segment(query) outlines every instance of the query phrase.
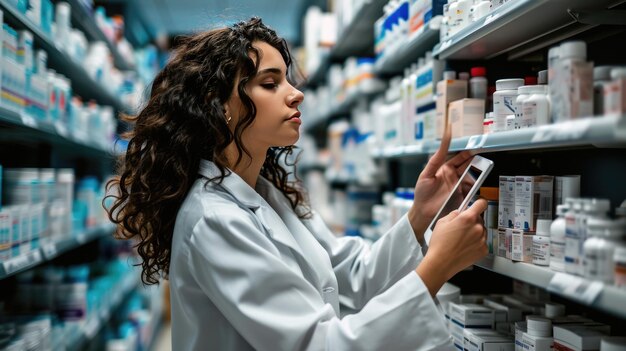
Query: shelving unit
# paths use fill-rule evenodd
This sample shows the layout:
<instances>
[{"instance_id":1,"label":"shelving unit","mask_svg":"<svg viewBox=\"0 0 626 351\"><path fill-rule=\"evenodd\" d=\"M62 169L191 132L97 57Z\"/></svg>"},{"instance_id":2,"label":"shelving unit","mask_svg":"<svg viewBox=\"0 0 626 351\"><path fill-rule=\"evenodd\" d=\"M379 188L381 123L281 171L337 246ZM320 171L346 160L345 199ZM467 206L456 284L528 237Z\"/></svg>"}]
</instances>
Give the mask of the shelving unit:
<instances>
[{"instance_id":1,"label":"shelving unit","mask_svg":"<svg viewBox=\"0 0 626 351\"><path fill-rule=\"evenodd\" d=\"M139 278L136 274L129 273L115 286L110 289L110 295L97 311L93 311L85 322L70 339L67 345L69 351L78 351L82 350L87 342L96 336L99 331L106 323L110 318L112 314L121 304L126 296L138 286L139 282Z\"/></svg>"},{"instance_id":2,"label":"shelving unit","mask_svg":"<svg viewBox=\"0 0 626 351\"><path fill-rule=\"evenodd\" d=\"M522 262L514 262L501 257L488 257L475 264L479 267L537 286L545 288L552 292L565 297L614 315L621 318L626 318L626 290L611 286L605 286L598 282L593 287L591 281L585 281L586 287L578 289L576 294L562 291L555 286L554 278L558 274L560 278L569 280L571 285L575 285L577 281L584 280L583 278L555 272L548 268ZM586 289L596 289L598 292L591 302L581 299Z\"/></svg>"},{"instance_id":3,"label":"shelving unit","mask_svg":"<svg viewBox=\"0 0 626 351\"><path fill-rule=\"evenodd\" d=\"M531 46L535 50L550 45L561 40L571 34L590 29L596 25L584 25L576 22L568 12L568 10L576 12L592 12L611 8L625 1L622 0L600 0L596 1L576 0L517 0L507 2L486 16L467 26L447 40L435 46L433 54L440 59L456 60L481 59L490 59L503 53L510 52L512 56L520 53L515 50L532 42L537 44Z\"/></svg>"},{"instance_id":4,"label":"shelving unit","mask_svg":"<svg viewBox=\"0 0 626 351\"><path fill-rule=\"evenodd\" d=\"M377 75L382 76L397 74L401 74L404 68L410 66L410 63L417 62L418 58L423 57L427 51L431 50L435 44L439 43L439 25L432 20L420 29L403 45L399 49L380 58L376 61L374 70Z\"/></svg>"},{"instance_id":5,"label":"shelving unit","mask_svg":"<svg viewBox=\"0 0 626 351\"><path fill-rule=\"evenodd\" d=\"M113 56L115 66L122 70L132 70L136 69L121 56L117 48L104 34L97 26L93 14L88 12L86 8L77 0L69 0L67 1L72 9L72 20L75 26L83 31L90 40L91 41L102 41L107 45Z\"/></svg>"},{"instance_id":6,"label":"shelving unit","mask_svg":"<svg viewBox=\"0 0 626 351\"><path fill-rule=\"evenodd\" d=\"M112 234L114 227L111 223L102 226L90 229L73 237L46 243L42 243L40 248L32 251L24 255L21 255L0 263L0 280L34 267L45 262L48 262L65 252L79 247L97 238Z\"/></svg>"},{"instance_id":7,"label":"shelving unit","mask_svg":"<svg viewBox=\"0 0 626 351\"><path fill-rule=\"evenodd\" d=\"M529 128L453 139L450 146L450 152L470 150L474 153L493 152L519 150L563 148L573 146L620 147L626 147L626 116L606 116L602 117L591 117L583 119ZM403 158L427 155L435 152L440 145L440 141L425 141L419 144L407 146L389 147L375 150L372 155L377 158Z\"/></svg>"},{"instance_id":8,"label":"shelving unit","mask_svg":"<svg viewBox=\"0 0 626 351\"><path fill-rule=\"evenodd\" d=\"M4 13L4 20L17 29L25 29L31 31L33 34L35 46L41 48L47 52L50 67L69 78L72 83L72 90L85 99L92 99L103 105L109 105L120 111L129 111L129 107L125 106L114 94L92 78L82 66L82 64L76 62L64 52L59 49L52 39L21 13L5 0L0 0L0 7Z\"/></svg>"},{"instance_id":9,"label":"shelving unit","mask_svg":"<svg viewBox=\"0 0 626 351\"><path fill-rule=\"evenodd\" d=\"M0 107L0 124L10 128L6 130L0 128L0 134L4 140L8 140L21 141L26 139L34 141L40 141L63 147L74 152L86 156L106 158L110 158L112 154L112 148L108 149L87 139L80 139L71 134L62 124L52 124L36 120L28 115Z\"/></svg>"}]
</instances>

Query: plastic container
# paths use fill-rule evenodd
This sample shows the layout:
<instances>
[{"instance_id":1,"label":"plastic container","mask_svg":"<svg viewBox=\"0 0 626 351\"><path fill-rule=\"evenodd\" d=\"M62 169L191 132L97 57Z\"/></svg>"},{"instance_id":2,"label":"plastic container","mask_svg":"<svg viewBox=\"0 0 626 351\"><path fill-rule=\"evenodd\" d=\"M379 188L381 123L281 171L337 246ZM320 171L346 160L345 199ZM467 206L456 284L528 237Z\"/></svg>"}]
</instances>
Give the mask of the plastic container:
<instances>
[{"instance_id":1,"label":"plastic container","mask_svg":"<svg viewBox=\"0 0 626 351\"><path fill-rule=\"evenodd\" d=\"M545 304L545 310L544 314L546 318L552 318L561 317L565 315L565 310L566 312L565 306L561 304L550 302L549 302Z\"/></svg>"},{"instance_id":2,"label":"plastic container","mask_svg":"<svg viewBox=\"0 0 626 351\"><path fill-rule=\"evenodd\" d=\"M485 67L471 67L470 72L471 77L469 80L469 98L487 99L487 88L488 82L486 76L486 71Z\"/></svg>"},{"instance_id":3,"label":"plastic container","mask_svg":"<svg viewBox=\"0 0 626 351\"><path fill-rule=\"evenodd\" d=\"M550 262L550 228L553 221L546 219L537 219L537 228L536 233L533 237L533 249L532 247L533 255L533 264L541 266L548 266Z\"/></svg>"},{"instance_id":4,"label":"plastic container","mask_svg":"<svg viewBox=\"0 0 626 351\"><path fill-rule=\"evenodd\" d=\"M622 246L619 246L615 248L613 259L615 267L614 270L614 285L618 286L618 287L626 289L626 247Z\"/></svg>"},{"instance_id":5,"label":"plastic container","mask_svg":"<svg viewBox=\"0 0 626 351\"><path fill-rule=\"evenodd\" d=\"M552 323L550 319L544 317L538 316L531 316L526 316L527 328L526 333L533 336L542 337L548 337L552 335Z\"/></svg>"},{"instance_id":6,"label":"plastic container","mask_svg":"<svg viewBox=\"0 0 626 351\"><path fill-rule=\"evenodd\" d=\"M528 99L534 90L532 85L524 85L519 87L518 86L517 95L514 101L514 113L515 117L521 119L522 115L522 105L525 100Z\"/></svg>"},{"instance_id":7,"label":"plastic container","mask_svg":"<svg viewBox=\"0 0 626 351\"><path fill-rule=\"evenodd\" d=\"M626 243L622 241L626 233L626 229L620 221L614 221L610 219L590 218L587 223L588 229L587 233L590 237L585 241L583 246L584 260L584 276L589 279L599 281L610 284L612 284L614 280L615 265L614 256L615 248L619 246L626 247Z\"/></svg>"},{"instance_id":8,"label":"plastic container","mask_svg":"<svg viewBox=\"0 0 626 351\"><path fill-rule=\"evenodd\" d=\"M502 131L506 130L507 116L515 114L514 106L514 102L518 94L517 89L524 84L524 79L502 79L496 81L496 90L493 95L493 102L494 122L496 131Z\"/></svg>"},{"instance_id":9,"label":"plastic container","mask_svg":"<svg viewBox=\"0 0 626 351\"><path fill-rule=\"evenodd\" d=\"M565 233L566 229L565 222L565 214L569 208L566 204L557 205L557 218L552 223L550 227L550 259L549 266L551 270L559 272L564 272L565 268L564 264L565 244Z\"/></svg>"},{"instance_id":10,"label":"plastic container","mask_svg":"<svg viewBox=\"0 0 626 351\"><path fill-rule=\"evenodd\" d=\"M521 102L521 113L519 117L521 128L550 124L550 102L547 94L548 92L546 85L536 85L530 87L528 90L528 97Z\"/></svg>"}]
</instances>

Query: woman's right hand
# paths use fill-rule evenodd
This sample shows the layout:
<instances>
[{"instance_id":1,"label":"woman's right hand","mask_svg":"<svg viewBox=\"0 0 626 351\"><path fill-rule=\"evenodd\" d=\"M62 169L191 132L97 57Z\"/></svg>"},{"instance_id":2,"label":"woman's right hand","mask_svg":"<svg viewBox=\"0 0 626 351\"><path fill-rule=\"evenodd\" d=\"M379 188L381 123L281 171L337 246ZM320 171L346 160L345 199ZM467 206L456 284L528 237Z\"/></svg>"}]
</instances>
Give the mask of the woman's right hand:
<instances>
[{"instance_id":1,"label":"woman's right hand","mask_svg":"<svg viewBox=\"0 0 626 351\"><path fill-rule=\"evenodd\" d=\"M426 255L416 270L433 296L445 282L457 273L485 256L488 252L486 233L481 215L487 209L487 201L479 199L463 212L454 211L439 220L434 228Z\"/></svg>"}]
</instances>

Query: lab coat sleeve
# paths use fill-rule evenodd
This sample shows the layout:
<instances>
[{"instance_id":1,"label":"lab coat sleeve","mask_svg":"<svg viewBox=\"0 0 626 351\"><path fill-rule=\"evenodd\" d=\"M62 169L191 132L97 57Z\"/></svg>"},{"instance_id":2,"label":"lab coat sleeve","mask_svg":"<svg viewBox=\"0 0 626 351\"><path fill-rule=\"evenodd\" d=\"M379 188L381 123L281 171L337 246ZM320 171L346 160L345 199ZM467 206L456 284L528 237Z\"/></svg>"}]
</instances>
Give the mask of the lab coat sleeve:
<instances>
[{"instance_id":1,"label":"lab coat sleeve","mask_svg":"<svg viewBox=\"0 0 626 351\"><path fill-rule=\"evenodd\" d=\"M400 279L416 268L423 257L423 253L410 224L407 215L403 216L394 226L371 246L362 239L357 237L336 237L328 228L318 215L314 213L311 219L305 220L306 225L329 254L337 278L342 304L354 310L359 310L373 297L384 291Z\"/></svg>"},{"instance_id":2,"label":"lab coat sleeve","mask_svg":"<svg viewBox=\"0 0 626 351\"><path fill-rule=\"evenodd\" d=\"M193 275L202 290L238 332L256 350L427 350L451 347L451 338L426 287L415 272L408 273L381 295L373 298L360 312L340 320L330 305L324 303L320 293L298 273L286 266L279 256L273 242L243 212L207 213L195 226L185 245L189 264Z\"/></svg>"}]
</instances>

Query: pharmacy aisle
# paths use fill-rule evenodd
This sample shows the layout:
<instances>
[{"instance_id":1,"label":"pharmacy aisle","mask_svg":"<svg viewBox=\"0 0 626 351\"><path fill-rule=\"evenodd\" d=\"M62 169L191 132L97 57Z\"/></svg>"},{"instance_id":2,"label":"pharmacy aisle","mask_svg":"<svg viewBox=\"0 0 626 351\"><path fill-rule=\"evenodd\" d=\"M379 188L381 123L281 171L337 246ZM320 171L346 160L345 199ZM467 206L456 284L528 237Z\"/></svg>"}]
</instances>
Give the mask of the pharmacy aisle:
<instances>
[{"instance_id":1,"label":"pharmacy aisle","mask_svg":"<svg viewBox=\"0 0 626 351\"><path fill-rule=\"evenodd\" d=\"M158 288L142 288L135 263L137 255L131 243L113 239L114 226L108 220L102 206L105 185L114 168L114 157L124 150L122 144L116 141L118 134L126 128L118 119L120 113L133 112L139 104L140 95L155 70L144 49L133 49L123 37L121 18L108 18L103 7L91 8L78 1L52 3L48 0L24 2L1 0L0 5L0 21L3 25L1 66L0 133L0 172L2 188L0 214L0 350L80 350L109 348L114 350L145 348L152 342L161 322L163 291Z\"/></svg>"},{"instance_id":2,"label":"pharmacy aisle","mask_svg":"<svg viewBox=\"0 0 626 351\"><path fill-rule=\"evenodd\" d=\"M626 56L616 54L613 45L626 39L623 21L624 1L487 1L477 0L423 1L401 0L385 2L335 1L329 11L311 7L305 15L306 69L308 73L303 110L305 135L299 143L303 150L297 171L312 192L310 201L338 235L355 235L376 242L413 204L413 187L428 158L439 148L445 126L450 125L453 137L449 152L467 151L494 161L494 167L478 193L489 202L484 218L488 236L489 256L454 277L438 295L457 349L543 350L626 349L625 335L626 309L626 189L622 178L626 168ZM340 29L328 32L328 21Z\"/></svg>"}]
</instances>

